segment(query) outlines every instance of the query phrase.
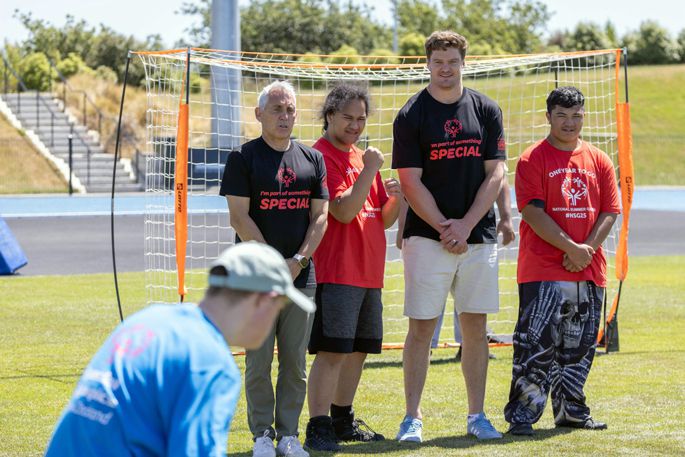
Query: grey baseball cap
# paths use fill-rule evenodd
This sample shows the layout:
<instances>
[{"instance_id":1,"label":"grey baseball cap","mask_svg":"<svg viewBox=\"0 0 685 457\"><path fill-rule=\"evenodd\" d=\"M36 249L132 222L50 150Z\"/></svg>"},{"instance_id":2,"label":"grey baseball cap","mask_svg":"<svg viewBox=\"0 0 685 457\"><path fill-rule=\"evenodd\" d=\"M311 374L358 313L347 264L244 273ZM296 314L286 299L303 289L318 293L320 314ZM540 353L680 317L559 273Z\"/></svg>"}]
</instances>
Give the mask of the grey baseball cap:
<instances>
[{"instance_id":1,"label":"grey baseball cap","mask_svg":"<svg viewBox=\"0 0 685 457\"><path fill-rule=\"evenodd\" d=\"M284 295L299 307L308 312L314 312L316 308L314 303L294 286L290 271L282 255L271 246L254 241L239 243L223 251L217 259L211 264L210 269L219 266L225 267L228 276L210 274L208 280L209 286L222 287L238 290L264 293L273 292L279 295Z\"/></svg>"}]
</instances>

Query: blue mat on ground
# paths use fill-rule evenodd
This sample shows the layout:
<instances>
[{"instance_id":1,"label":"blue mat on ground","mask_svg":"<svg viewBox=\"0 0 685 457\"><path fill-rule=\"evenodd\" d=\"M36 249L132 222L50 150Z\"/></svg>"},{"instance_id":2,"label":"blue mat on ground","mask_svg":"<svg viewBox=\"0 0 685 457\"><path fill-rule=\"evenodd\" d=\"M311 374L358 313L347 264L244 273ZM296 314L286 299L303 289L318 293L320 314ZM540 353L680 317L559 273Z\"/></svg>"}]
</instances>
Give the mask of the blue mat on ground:
<instances>
[{"instance_id":1,"label":"blue mat on ground","mask_svg":"<svg viewBox=\"0 0 685 457\"><path fill-rule=\"evenodd\" d=\"M4 219L0 215L0 275L8 275L13 274L20 268L27 264L27 260L25 255Z\"/></svg>"}]
</instances>

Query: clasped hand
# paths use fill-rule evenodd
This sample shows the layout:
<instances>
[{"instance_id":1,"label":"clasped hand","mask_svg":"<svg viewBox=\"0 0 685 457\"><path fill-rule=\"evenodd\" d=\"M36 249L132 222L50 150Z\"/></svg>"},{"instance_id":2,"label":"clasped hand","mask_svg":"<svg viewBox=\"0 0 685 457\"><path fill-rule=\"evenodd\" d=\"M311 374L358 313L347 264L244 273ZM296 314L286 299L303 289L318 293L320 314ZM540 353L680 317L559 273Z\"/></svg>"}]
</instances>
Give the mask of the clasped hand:
<instances>
[{"instance_id":1,"label":"clasped hand","mask_svg":"<svg viewBox=\"0 0 685 457\"><path fill-rule=\"evenodd\" d=\"M563 255L562 266L568 271L573 273L582 271L590 265L595 252L593 248L586 244L578 244Z\"/></svg>"},{"instance_id":2,"label":"clasped hand","mask_svg":"<svg viewBox=\"0 0 685 457\"><path fill-rule=\"evenodd\" d=\"M440 223L442 230L440 233L440 241L444 249L453 254L461 254L467 252L468 248L467 240L471 232L472 228L462 219L448 219Z\"/></svg>"}]
</instances>

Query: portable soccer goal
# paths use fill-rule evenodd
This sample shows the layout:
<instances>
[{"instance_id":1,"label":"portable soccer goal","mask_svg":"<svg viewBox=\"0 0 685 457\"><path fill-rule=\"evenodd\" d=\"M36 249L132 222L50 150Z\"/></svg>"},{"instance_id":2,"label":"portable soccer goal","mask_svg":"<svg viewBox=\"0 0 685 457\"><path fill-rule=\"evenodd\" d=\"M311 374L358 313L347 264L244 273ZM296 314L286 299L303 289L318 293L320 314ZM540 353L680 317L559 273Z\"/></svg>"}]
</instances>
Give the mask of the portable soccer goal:
<instances>
[{"instance_id":1,"label":"portable soccer goal","mask_svg":"<svg viewBox=\"0 0 685 457\"><path fill-rule=\"evenodd\" d=\"M391 176L392 120L408 98L427 85L429 77L424 57L320 56L222 51L192 48L155 52L130 53L145 67L147 95L145 254L145 278L148 302L174 302L197 299L205 287L208 265L234 240L225 199L217 195L227 155L243 143L260 135L260 126L253 113L261 89L274 80L289 80L296 88L298 118L292 135L298 140L310 146L322 135L322 122L318 114L328 90L340 80L365 85L371 96L371 110L360 146L375 145L386 155L383 177ZM608 322L617 308L621 284L627 273L627 233L633 182L627 91L621 66L622 50L608 50L517 55L467 57L463 84L496 100L503 112L507 149L508 179L512 185L516 161L525 148L549 134L545 116L547 95L555 86L576 85L586 96L586 118L582 136L611 156L620 180L624 215L605 243L609 266L608 303ZM386 231L388 241L384 295L384 342L388 348L402 346L408 322L403 316L403 266L394 242L396 228ZM518 312L515 276L517 242L507 247L500 246L500 312L488 320L496 335L511 335ZM452 341L452 302L447 302L442 345ZM516 228L520 219L514 208Z\"/></svg>"}]
</instances>

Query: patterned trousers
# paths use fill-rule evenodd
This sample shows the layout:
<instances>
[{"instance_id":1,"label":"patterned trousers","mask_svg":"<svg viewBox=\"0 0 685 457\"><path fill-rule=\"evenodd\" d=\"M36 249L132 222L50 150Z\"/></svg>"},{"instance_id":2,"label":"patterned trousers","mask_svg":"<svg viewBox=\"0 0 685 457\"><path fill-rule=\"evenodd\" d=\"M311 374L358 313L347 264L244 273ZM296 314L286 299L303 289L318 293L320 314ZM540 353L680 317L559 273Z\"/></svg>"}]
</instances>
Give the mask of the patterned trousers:
<instances>
[{"instance_id":1,"label":"patterned trousers","mask_svg":"<svg viewBox=\"0 0 685 457\"><path fill-rule=\"evenodd\" d=\"M575 282L559 281L546 281L519 284L519 314L513 338L514 349L512 379L508 403L504 408L505 419L510 423L523 423L532 424L538 421L543 412L550 392L555 423L572 422L584 422L591 416L583 389L594 358L604 290L590 281Z\"/></svg>"}]
</instances>

